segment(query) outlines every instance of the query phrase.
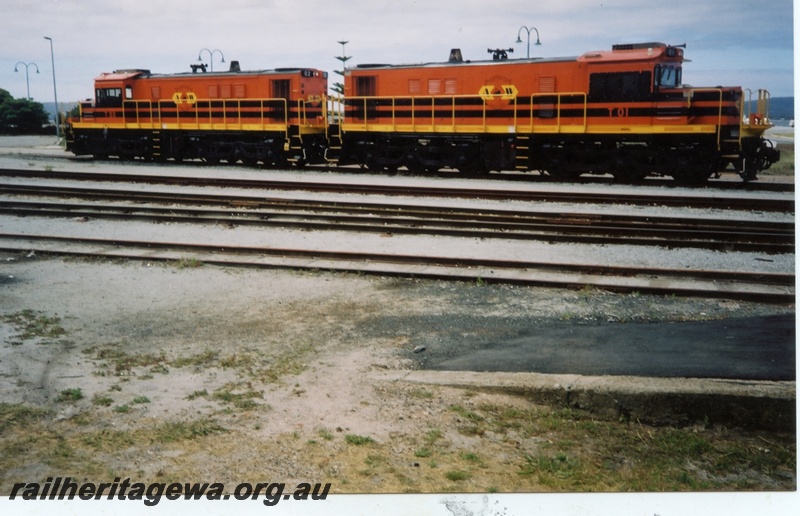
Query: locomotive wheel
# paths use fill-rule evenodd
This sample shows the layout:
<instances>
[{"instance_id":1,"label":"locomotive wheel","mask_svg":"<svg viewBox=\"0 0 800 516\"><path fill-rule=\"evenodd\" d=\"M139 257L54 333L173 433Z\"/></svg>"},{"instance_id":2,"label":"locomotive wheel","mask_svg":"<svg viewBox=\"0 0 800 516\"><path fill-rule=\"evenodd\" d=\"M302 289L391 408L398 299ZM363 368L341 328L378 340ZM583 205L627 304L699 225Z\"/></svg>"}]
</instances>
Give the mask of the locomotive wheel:
<instances>
[{"instance_id":1,"label":"locomotive wheel","mask_svg":"<svg viewBox=\"0 0 800 516\"><path fill-rule=\"evenodd\" d=\"M476 162L469 165L459 167L459 172L463 175L470 177L478 177L488 175L488 171L481 160L480 162Z\"/></svg>"},{"instance_id":2,"label":"locomotive wheel","mask_svg":"<svg viewBox=\"0 0 800 516\"><path fill-rule=\"evenodd\" d=\"M716 160L711 156L698 153L679 158L675 169L671 175L677 182L685 184L698 184L706 182L713 173L716 166Z\"/></svg>"},{"instance_id":3,"label":"locomotive wheel","mask_svg":"<svg viewBox=\"0 0 800 516\"><path fill-rule=\"evenodd\" d=\"M561 181L571 182L577 180L580 176L582 172L575 170L570 170L566 168L562 167L551 167L546 170L547 174L551 177L556 180Z\"/></svg>"},{"instance_id":4,"label":"locomotive wheel","mask_svg":"<svg viewBox=\"0 0 800 516\"><path fill-rule=\"evenodd\" d=\"M758 165L758 159L746 159L744 162L744 166L742 170L739 174L743 181L748 182L757 179Z\"/></svg>"},{"instance_id":5,"label":"locomotive wheel","mask_svg":"<svg viewBox=\"0 0 800 516\"><path fill-rule=\"evenodd\" d=\"M620 182L631 183L637 182L642 180L648 175L643 163L640 163L632 157L628 157L626 158L620 158L617 162L612 173L615 180Z\"/></svg>"}]
</instances>

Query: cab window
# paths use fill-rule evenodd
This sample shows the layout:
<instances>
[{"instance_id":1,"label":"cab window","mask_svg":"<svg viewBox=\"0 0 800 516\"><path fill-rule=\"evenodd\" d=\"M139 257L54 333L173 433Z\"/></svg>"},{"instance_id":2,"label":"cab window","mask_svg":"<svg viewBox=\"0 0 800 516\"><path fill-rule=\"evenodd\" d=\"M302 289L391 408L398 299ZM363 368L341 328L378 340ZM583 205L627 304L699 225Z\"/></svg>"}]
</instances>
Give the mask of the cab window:
<instances>
[{"instance_id":1,"label":"cab window","mask_svg":"<svg viewBox=\"0 0 800 516\"><path fill-rule=\"evenodd\" d=\"M594 73L590 75L589 94L590 101L600 102L617 101L642 101L649 100L651 96L651 88L652 74L648 71L643 72L636 71L628 72Z\"/></svg>"},{"instance_id":2,"label":"cab window","mask_svg":"<svg viewBox=\"0 0 800 516\"><path fill-rule=\"evenodd\" d=\"M657 87L670 88L678 88L681 84L681 67L676 67L661 65L657 65L655 68L655 84Z\"/></svg>"},{"instance_id":3,"label":"cab window","mask_svg":"<svg viewBox=\"0 0 800 516\"><path fill-rule=\"evenodd\" d=\"M96 91L96 107L122 107L122 88L98 88Z\"/></svg>"}]
</instances>

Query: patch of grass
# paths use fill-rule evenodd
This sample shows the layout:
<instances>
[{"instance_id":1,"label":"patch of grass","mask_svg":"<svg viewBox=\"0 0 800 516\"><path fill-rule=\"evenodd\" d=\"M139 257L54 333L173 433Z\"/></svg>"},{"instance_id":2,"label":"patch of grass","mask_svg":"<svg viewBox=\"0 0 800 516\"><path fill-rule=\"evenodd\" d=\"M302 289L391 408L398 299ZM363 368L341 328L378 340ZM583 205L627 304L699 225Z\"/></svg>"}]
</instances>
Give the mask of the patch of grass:
<instances>
[{"instance_id":1,"label":"patch of grass","mask_svg":"<svg viewBox=\"0 0 800 516\"><path fill-rule=\"evenodd\" d=\"M201 390L203 391L198 390L188 395L186 399L189 400L193 400L200 397L208 397L209 395L208 391L205 389Z\"/></svg>"},{"instance_id":2,"label":"patch of grass","mask_svg":"<svg viewBox=\"0 0 800 516\"><path fill-rule=\"evenodd\" d=\"M129 405L125 404L114 407L114 412L121 413L126 413L130 412L131 408Z\"/></svg>"},{"instance_id":3,"label":"patch of grass","mask_svg":"<svg viewBox=\"0 0 800 516\"><path fill-rule=\"evenodd\" d=\"M410 396L414 398L425 399L432 399L434 395L432 391L422 388L416 388L409 391Z\"/></svg>"},{"instance_id":4,"label":"patch of grass","mask_svg":"<svg viewBox=\"0 0 800 516\"><path fill-rule=\"evenodd\" d=\"M95 394L92 399L92 404L107 407L111 405L114 401L111 397L98 394Z\"/></svg>"},{"instance_id":5,"label":"patch of grass","mask_svg":"<svg viewBox=\"0 0 800 516\"><path fill-rule=\"evenodd\" d=\"M99 431L86 433L80 436L80 442L97 450L115 450L134 445L137 442L131 432L125 431L117 431L105 429Z\"/></svg>"},{"instance_id":6,"label":"patch of grass","mask_svg":"<svg viewBox=\"0 0 800 516\"><path fill-rule=\"evenodd\" d=\"M96 348L91 348L83 352L94 355L93 359L102 361L99 367L111 370L109 372L117 376L129 376L135 374L134 369L141 368L149 368L149 372L165 373L169 372L165 365L166 361L166 355L162 352L158 354L143 353L130 354L123 350L127 345L123 343L116 343Z\"/></svg>"},{"instance_id":7,"label":"patch of grass","mask_svg":"<svg viewBox=\"0 0 800 516\"><path fill-rule=\"evenodd\" d=\"M449 408L463 418L462 424L457 425L457 428L460 433L470 436L480 436L484 435L487 429L487 425L483 416L472 410L470 410L460 405L453 405Z\"/></svg>"},{"instance_id":8,"label":"patch of grass","mask_svg":"<svg viewBox=\"0 0 800 516\"><path fill-rule=\"evenodd\" d=\"M219 361L219 351L207 350L204 352L186 357L180 357L170 361L170 365L179 368L189 366L202 367L215 364Z\"/></svg>"},{"instance_id":9,"label":"patch of grass","mask_svg":"<svg viewBox=\"0 0 800 516\"><path fill-rule=\"evenodd\" d=\"M146 396L137 396L137 397L133 399L132 403L135 404L141 404L150 403L151 400Z\"/></svg>"},{"instance_id":10,"label":"patch of grass","mask_svg":"<svg viewBox=\"0 0 800 516\"><path fill-rule=\"evenodd\" d=\"M479 422L485 419L479 414L471 410L467 409L460 405L451 405L450 409L466 419L471 421L475 421Z\"/></svg>"},{"instance_id":11,"label":"patch of grass","mask_svg":"<svg viewBox=\"0 0 800 516\"><path fill-rule=\"evenodd\" d=\"M461 458L467 461L477 464L482 464L483 462L478 456L478 455L472 452L462 452L461 454Z\"/></svg>"},{"instance_id":12,"label":"patch of grass","mask_svg":"<svg viewBox=\"0 0 800 516\"><path fill-rule=\"evenodd\" d=\"M443 438L443 433L438 429L431 429L426 432L425 437L425 441L429 446L434 444L437 441Z\"/></svg>"},{"instance_id":13,"label":"patch of grass","mask_svg":"<svg viewBox=\"0 0 800 516\"><path fill-rule=\"evenodd\" d=\"M211 398L219 401L230 404L239 409L248 410L258 408L260 405L253 400L258 399L263 399L263 394L253 390L249 384L244 386L237 384L226 384L213 392Z\"/></svg>"},{"instance_id":14,"label":"patch of grass","mask_svg":"<svg viewBox=\"0 0 800 516\"><path fill-rule=\"evenodd\" d=\"M56 316L48 316L41 313L28 309L13 313L0 316L0 321L7 323L14 327L20 333L15 336L16 341L11 343L20 344L25 341L38 338L42 339L41 343L45 344L65 335L66 331L61 325L61 319Z\"/></svg>"},{"instance_id":15,"label":"patch of grass","mask_svg":"<svg viewBox=\"0 0 800 516\"><path fill-rule=\"evenodd\" d=\"M371 437L367 436L363 436L352 434L346 434L344 438L346 443L355 445L359 446L364 445L371 444L375 442Z\"/></svg>"},{"instance_id":16,"label":"patch of grass","mask_svg":"<svg viewBox=\"0 0 800 516\"><path fill-rule=\"evenodd\" d=\"M306 364L303 359L306 354L315 351L314 343L304 341L289 345L287 350L272 354L267 358L257 350L244 349L237 353L224 356L215 351L209 350L194 356L179 358L170 362L174 367L193 366L216 366L226 369L236 369L253 380L268 383L280 383L284 377L297 375L306 369Z\"/></svg>"},{"instance_id":17,"label":"patch of grass","mask_svg":"<svg viewBox=\"0 0 800 516\"><path fill-rule=\"evenodd\" d=\"M20 426L24 426L35 423L47 416L51 414L49 411L37 408L19 404L11 404L0 402L0 435L2 435L8 427L16 425Z\"/></svg>"},{"instance_id":18,"label":"patch of grass","mask_svg":"<svg viewBox=\"0 0 800 516\"><path fill-rule=\"evenodd\" d=\"M74 402L84 398L81 388L69 388L61 391L56 398L56 402Z\"/></svg>"},{"instance_id":19,"label":"patch of grass","mask_svg":"<svg viewBox=\"0 0 800 516\"><path fill-rule=\"evenodd\" d=\"M456 482L467 480L472 477L469 472L461 470L449 470L444 475L448 480Z\"/></svg>"},{"instance_id":20,"label":"patch of grass","mask_svg":"<svg viewBox=\"0 0 800 516\"><path fill-rule=\"evenodd\" d=\"M179 269L194 268L198 268L204 266L203 262L197 259L193 258L183 258L174 262L174 266Z\"/></svg>"},{"instance_id":21,"label":"patch of grass","mask_svg":"<svg viewBox=\"0 0 800 516\"><path fill-rule=\"evenodd\" d=\"M554 456L540 455L534 456L530 455L526 455L524 464L519 473L522 475L537 475L540 483L547 486L556 487L561 483L574 481L581 485L585 480L581 478L585 473L586 469L581 467L581 461L570 457L564 453L558 453Z\"/></svg>"},{"instance_id":22,"label":"patch of grass","mask_svg":"<svg viewBox=\"0 0 800 516\"><path fill-rule=\"evenodd\" d=\"M184 422L169 422L161 424L153 430L150 436L152 441L165 443L192 439L227 432L228 430L220 425L215 421L211 419L203 419L199 420Z\"/></svg>"},{"instance_id":23,"label":"patch of grass","mask_svg":"<svg viewBox=\"0 0 800 516\"><path fill-rule=\"evenodd\" d=\"M765 171L761 172L758 176L781 175L788 175L793 176L795 172L794 162L795 158L794 146L790 144L778 144L778 149L780 150L781 156L780 160Z\"/></svg>"}]
</instances>

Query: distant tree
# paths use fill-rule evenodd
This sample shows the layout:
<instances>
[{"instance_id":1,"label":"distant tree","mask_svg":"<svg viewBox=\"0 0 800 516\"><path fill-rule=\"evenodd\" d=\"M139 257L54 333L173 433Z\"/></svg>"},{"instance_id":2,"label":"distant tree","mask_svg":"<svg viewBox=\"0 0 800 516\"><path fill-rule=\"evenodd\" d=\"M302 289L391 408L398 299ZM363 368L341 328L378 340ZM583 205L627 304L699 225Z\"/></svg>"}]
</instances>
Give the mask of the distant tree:
<instances>
[{"instance_id":1,"label":"distant tree","mask_svg":"<svg viewBox=\"0 0 800 516\"><path fill-rule=\"evenodd\" d=\"M41 103L36 102L26 99L14 99L7 90L0 89L0 133L11 134L41 134L43 131L43 126L49 123L49 117Z\"/></svg>"}]
</instances>

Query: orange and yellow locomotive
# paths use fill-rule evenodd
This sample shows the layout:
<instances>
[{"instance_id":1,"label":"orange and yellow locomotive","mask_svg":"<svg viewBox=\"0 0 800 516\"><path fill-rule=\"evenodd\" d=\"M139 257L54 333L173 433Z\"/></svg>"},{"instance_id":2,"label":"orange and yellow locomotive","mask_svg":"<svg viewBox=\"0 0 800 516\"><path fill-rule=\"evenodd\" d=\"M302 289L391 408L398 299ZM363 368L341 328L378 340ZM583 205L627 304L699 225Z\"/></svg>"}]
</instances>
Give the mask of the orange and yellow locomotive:
<instances>
[{"instance_id":1,"label":"orange and yellow locomotive","mask_svg":"<svg viewBox=\"0 0 800 516\"><path fill-rule=\"evenodd\" d=\"M493 59L466 62L456 48L446 62L415 65L364 64L345 70L344 97L332 101L327 95L327 73L310 67L243 72L235 61L227 72L197 73L153 74L146 70L122 70L95 78L95 99L81 104L80 116L67 120L67 149L77 154L160 160L200 159L212 163L222 161L273 166L313 163L356 164L378 170L432 171L445 167L471 174L505 170L534 171L570 181L583 173L608 174L626 182L652 175L670 176L682 182L702 182L724 170L733 170L750 181L780 157L763 133L769 128L767 91L745 92L739 87L693 87L682 84L683 47L659 43L615 45L610 51L587 52L580 57L508 59L506 49L490 49Z\"/></svg>"},{"instance_id":2,"label":"orange and yellow locomotive","mask_svg":"<svg viewBox=\"0 0 800 516\"><path fill-rule=\"evenodd\" d=\"M67 149L78 155L137 157L158 160L201 159L212 164L221 161L274 165L323 160L327 143L327 122L324 116L328 73L310 68L298 68L243 72L235 60L229 71L205 73L203 68L193 67L193 72L173 74L153 74L146 70L121 70L101 75L95 79L95 100L81 104L79 117L68 122Z\"/></svg>"},{"instance_id":3,"label":"orange and yellow locomotive","mask_svg":"<svg viewBox=\"0 0 800 516\"><path fill-rule=\"evenodd\" d=\"M749 104L740 87L695 88L681 85L684 48L658 43L615 45L611 51L590 52L575 58L525 59L508 60L504 49L490 50L495 58L476 62L464 61L458 49L452 50L449 62L418 65L362 65L345 71L345 108L342 120L342 163L362 163L377 169L404 167L426 171L446 166L470 173L498 170L540 171L569 180L583 173L610 174L622 180L635 180L651 174L670 176L685 182L700 182L731 166L747 180L778 159L778 153L762 135L769 126L766 117L768 94L759 90L756 111L748 113Z\"/></svg>"}]
</instances>

